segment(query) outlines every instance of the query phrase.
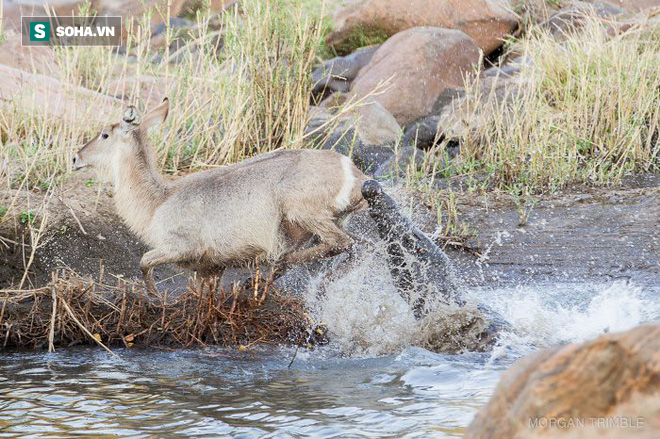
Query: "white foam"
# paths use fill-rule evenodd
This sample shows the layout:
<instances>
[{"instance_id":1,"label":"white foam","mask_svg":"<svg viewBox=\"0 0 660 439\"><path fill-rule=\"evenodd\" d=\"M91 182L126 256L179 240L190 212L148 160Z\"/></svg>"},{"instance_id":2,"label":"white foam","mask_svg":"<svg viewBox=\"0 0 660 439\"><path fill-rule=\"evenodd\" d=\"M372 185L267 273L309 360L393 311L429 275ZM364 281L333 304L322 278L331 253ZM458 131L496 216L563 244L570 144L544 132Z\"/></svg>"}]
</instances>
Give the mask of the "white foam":
<instances>
[{"instance_id":1,"label":"white foam","mask_svg":"<svg viewBox=\"0 0 660 439\"><path fill-rule=\"evenodd\" d=\"M606 284L571 283L489 289L485 288L468 291L469 295L501 314L512 326L512 331L503 334L492 355L493 359L510 354L518 357L538 348L590 339L607 332L622 331L660 317L660 307L646 295L643 289L630 282L616 281ZM307 299L317 319L327 326L333 343L346 355L368 357L397 353L408 346L424 344L425 340L434 337L433 331L446 331L445 319L453 313L440 306L430 318L444 325L429 324L429 320L417 322L408 304L401 298L393 284L382 250L364 254L347 267L340 267L329 277L320 276L309 290ZM457 313L449 319L458 319Z\"/></svg>"}]
</instances>

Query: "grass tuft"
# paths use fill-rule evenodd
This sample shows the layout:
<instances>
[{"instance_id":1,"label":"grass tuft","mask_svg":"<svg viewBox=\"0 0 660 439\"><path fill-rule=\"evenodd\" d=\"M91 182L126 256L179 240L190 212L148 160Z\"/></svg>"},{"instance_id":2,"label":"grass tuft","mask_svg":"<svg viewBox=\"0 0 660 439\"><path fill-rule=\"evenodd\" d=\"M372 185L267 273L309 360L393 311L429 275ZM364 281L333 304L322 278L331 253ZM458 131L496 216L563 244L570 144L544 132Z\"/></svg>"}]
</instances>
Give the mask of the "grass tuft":
<instances>
[{"instance_id":1,"label":"grass tuft","mask_svg":"<svg viewBox=\"0 0 660 439\"><path fill-rule=\"evenodd\" d=\"M461 154L452 166L457 169L470 165L489 172L499 188L512 189L523 186L534 192L554 192L573 182L603 185L620 182L624 176L634 173L657 172L659 165L658 161L660 121L660 47L653 38L653 32L643 34L634 31L611 38L606 27L592 19L581 34L570 35L563 43L556 42L547 32L537 31L519 43L523 58L530 61L523 66L520 76L523 84L513 99L504 101L493 97L480 105L479 83L475 83L471 95L475 97L474 108L481 112L484 121L462 139Z\"/></svg>"}]
</instances>

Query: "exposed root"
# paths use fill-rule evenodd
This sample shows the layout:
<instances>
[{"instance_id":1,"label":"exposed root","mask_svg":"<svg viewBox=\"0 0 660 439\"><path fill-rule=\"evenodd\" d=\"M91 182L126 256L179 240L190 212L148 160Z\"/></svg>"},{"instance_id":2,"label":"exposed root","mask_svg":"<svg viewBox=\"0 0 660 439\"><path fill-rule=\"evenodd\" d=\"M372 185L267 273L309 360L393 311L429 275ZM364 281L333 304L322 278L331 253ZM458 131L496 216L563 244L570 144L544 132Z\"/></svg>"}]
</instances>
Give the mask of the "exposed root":
<instances>
[{"instance_id":1,"label":"exposed root","mask_svg":"<svg viewBox=\"0 0 660 439\"><path fill-rule=\"evenodd\" d=\"M199 290L192 286L179 295L163 294L156 298L148 297L143 291L141 284L133 282L122 282L115 286L83 279L71 271L53 273L52 281L44 288L32 290L0 290L0 345L4 348L47 348L52 350L57 346L70 346L80 344L98 344L109 350L112 346L142 346L187 347L205 345L228 346L248 346L255 343L275 343L310 344L310 334L316 333L310 329L303 300L286 294L267 281L261 280L218 292L216 284L206 285Z\"/></svg>"}]
</instances>

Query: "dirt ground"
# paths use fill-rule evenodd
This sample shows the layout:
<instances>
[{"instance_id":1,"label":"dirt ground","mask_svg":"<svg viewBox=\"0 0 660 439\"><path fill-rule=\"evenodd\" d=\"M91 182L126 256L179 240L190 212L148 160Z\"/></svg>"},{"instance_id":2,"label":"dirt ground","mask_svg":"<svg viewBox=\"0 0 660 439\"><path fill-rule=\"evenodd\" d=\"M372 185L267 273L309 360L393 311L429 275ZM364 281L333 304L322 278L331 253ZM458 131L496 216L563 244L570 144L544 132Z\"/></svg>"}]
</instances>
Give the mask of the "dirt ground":
<instances>
[{"instance_id":1,"label":"dirt ground","mask_svg":"<svg viewBox=\"0 0 660 439\"><path fill-rule=\"evenodd\" d=\"M122 276L128 279L136 278L140 275L139 260L148 249L132 234L115 213L111 191L97 183L88 186L85 179L79 178L68 181L52 196L42 193L8 191L0 192L0 206L8 206L13 197L17 197L16 206L0 226L0 289L14 287L19 283L28 264L36 232L45 216L47 222L45 234L38 240L33 262L29 266L29 278L24 287L40 287L51 281L51 271L60 268L69 268L83 276L92 276L97 280L103 265L104 274ZM165 268L158 271L161 279L175 275L183 270ZM34 212L34 220L30 227L21 220L21 212Z\"/></svg>"},{"instance_id":2,"label":"dirt ground","mask_svg":"<svg viewBox=\"0 0 660 439\"><path fill-rule=\"evenodd\" d=\"M460 220L478 234L467 243L474 251L446 248L460 278L468 285L488 285L582 278L633 278L639 283L658 283L660 271L660 175L639 177L617 188L575 188L558 195L539 197L530 211L526 225L519 225L521 216L513 199L507 196L459 194ZM30 256L35 235L45 214L47 221L46 231L39 240L24 288L44 286L51 278L51 272L58 268L69 268L80 275L98 278L102 265L105 276L115 275L130 279L139 277L138 262L146 249L115 214L110 191L97 183L87 186L82 176L68 181L44 204L45 193L0 192L0 206L8 206L15 195L18 204L0 225L0 289L16 286L21 280ZM171 288L185 284L189 274L175 267L158 269L157 277L168 280ZM30 228L22 221L20 212L34 212L34 220ZM432 224L421 224L425 231L432 232Z\"/></svg>"},{"instance_id":3,"label":"dirt ground","mask_svg":"<svg viewBox=\"0 0 660 439\"><path fill-rule=\"evenodd\" d=\"M468 243L479 250L480 257L462 252L450 251L460 277L468 284L487 285L586 279L595 280L633 279L638 284L658 285L660 278L660 175L638 176L615 188L572 188L559 195L540 197L530 211L526 225L520 226L520 214L511 196L485 201L483 197L465 197L461 199L462 221L478 232L478 237Z\"/></svg>"}]
</instances>

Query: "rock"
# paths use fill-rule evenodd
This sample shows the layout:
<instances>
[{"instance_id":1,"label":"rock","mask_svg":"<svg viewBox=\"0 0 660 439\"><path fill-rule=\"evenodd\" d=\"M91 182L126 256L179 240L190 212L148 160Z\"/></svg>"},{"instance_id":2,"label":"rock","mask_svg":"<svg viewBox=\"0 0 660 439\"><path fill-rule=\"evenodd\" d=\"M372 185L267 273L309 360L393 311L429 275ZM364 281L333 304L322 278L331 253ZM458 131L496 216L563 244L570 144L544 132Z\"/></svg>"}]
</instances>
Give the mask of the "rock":
<instances>
[{"instance_id":1,"label":"rock","mask_svg":"<svg viewBox=\"0 0 660 439\"><path fill-rule=\"evenodd\" d=\"M377 176L392 176L406 173L410 159L414 159L417 166L421 166L424 159L424 152L410 147L396 146L395 141L382 144L367 144L361 138L355 127L349 124L341 124L326 128L322 127L329 116L325 113L320 114L311 121L307 131L313 143L318 147L325 149L330 149L350 157L358 167L365 173ZM316 114L321 111L315 110ZM332 128L332 132L327 131Z\"/></svg>"},{"instance_id":2,"label":"rock","mask_svg":"<svg viewBox=\"0 0 660 439\"><path fill-rule=\"evenodd\" d=\"M638 327L625 332L604 335L592 341L543 350L520 360L503 375L490 401L479 412L465 433L464 439L490 438L499 439L542 437L573 437L578 438L601 437L605 431L594 428L594 420L626 420L633 423L623 428L608 428L606 438L654 438L660 426L660 326L656 323Z\"/></svg>"},{"instance_id":3,"label":"rock","mask_svg":"<svg viewBox=\"0 0 660 439\"><path fill-rule=\"evenodd\" d=\"M361 141L366 145L379 145L392 144L400 138L402 130L394 117L377 101L369 98L366 102L349 115L355 119L357 133Z\"/></svg>"},{"instance_id":4,"label":"rock","mask_svg":"<svg viewBox=\"0 0 660 439\"><path fill-rule=\"evenodd\" d=\"M60 77L61 71L56 59L55 53L51 47L45 46L37 46L33 47L21 45L21 33L11 30L6 30L4 33L5 40L0 45L0 64L28 72L40 73L55 77Z\"/></svg>"},{"instance_id":5,"label":"rock","mask_svg":"<svg viewBox=\"0 0 660 439\"><path fill-rule=\"evenodd\" d=\"M479 91L477 96L469 95L456 99L449 105L445 106L437 119L439 134L442 138L456 139L465 136L469 130L477 131L485 122L489 112L493 109L489 102L497 102L497 109L505 109L508 102L512 102L524 87L523 81L518 77L482 77L479 84Z\"/></svg>"},{"instance_id":6,"label":"rock","mask_svg":"<svg viewBox=\"0 0 660 439\"><path fill-rule=\"evenodd\" d=\"M398 144L402 134L401 127L389 112L378 102L369 97L353 110L340 117L340 121L331 121L334 112L338 111L336 107L346 104L347 95L340 93L335 93L323 102L324 107L311 107L311 121L307 129L307 133L312 133L315 142L325 149L332 149L345 155L351 156L358 167L364 172L370 173L376 176L393 176L402 174L406 172L409 164L413 161L416 169L422 166L424 159L424 152L409 145ZM328 130L334 131L328 135Z\"/></svg>"},{"instance_id":7,"label":"rock","mask_svg":"<svg viewBox=\"0 0 660 439\"><path fill-rule=\"evenodd\" d=\"M505 77L511 77L516 75L521 72L519 58L509 63L505 64L501 66L493 66L487 69L482 73L482 77L494 77L498 76Z\"/></svg>"},{"instance_id":8,"label":"rock","mask_svg":"<svg viewBox=\"0 0 660 439\"><path fill-rule=\"evenodd\" d=\"M180 16L192 17L194 18L197 11L202 10L208 5L211 12L215 13L222 12L237 5L239 0L212 0L208 1L192 0L183 0L180 8L178 14Z\"/></svg>"},{"instance_id":9,"label":"rock","mask_svg":"<svg viewBox=\"0 0 660 439\"><path fill-rule=\"evenodd\" d=\"M660 8L660 1L656 0L599 0L591 3L608 3L619 8L622 8L628 11L633 12L643 11L650 10L656 8Z\"/></svg>"},{"instance_id":10,"label":"rock","mask_svg":"<svg viewBox=\"0 0 660 439\"><path fill-rule=\"evenodd\" d=\"M168 90L175 88L175 80L170 80L171 87L164 78L144 74L138 77L132 76L108 80L103 85L103 91L112 97L133 103L140 101L144 103L145 108L151 108L161 103L164 97L168 95Z\"/></svg>"},{"instance_id":11,"label":"rock","mask_svg":"<svg viewBox=\"0 0 660 439\"><path fill-rule=\"evenodd\" d=\"M314 86L313 92L315 97L320 100L334 92L346 92L349 90L351 81L354 80L360 70L369 62L379 46L370 46L359 50L345 57L338 57L325 61L322 66L316 69L312 74L312 79Z\"/></svg>"},{"instance_id":12,"label":"rock","mask_svg":"<svg viewBox=\"0 0 660 439\"><path fill-rule=\"evenodd\" d=\"M598 2L590 3L579 1L574 1L570 6L561 9L550 17L550 19L543 23L542 27L548 29L556 40L563 40L569 35L583 28L587 22L589 16L594 16L607 20L613 17L623 15L626 11L607 3ZM604 25L610 25L609 21L605 21Z\"/></svg>"},{"instance_id":13,"label":"rock","mask_svg":"<svg viewBox=\"0 0 660 439\"><path fill-rule=\"evenodd\" d=\"M6 66L0 64L0 108L4 111L23 111L45 118L58 118L73 126L79 126L83 124L87 126L95 124L102 125L112 122L119 116L122 106L121 101L93 91L61 82L56 79L38 74L26 72ZM35 106L35 101L40 104Z\"/></svg>"},{"instance_id":14,"label":"rock","mask_svg":"<svg viewBox=\"0 0 660 439\"><path fill-rule=\"evenodd\" d=\"M395 150L393 146L389 145L367 145L361 141L354 128L340 127L328 135L323 134L316 139L321 141L321 147L324 149L330 149L347 156L351 157L358 168L367 173L374 174L394 156Z\"/></svg>"},{"instance_id":15,"label":"rock","mask_svg":"<svg viewBox=\"0 0 660 439\"><path fill-rule=\"evenodd\" d=\"M465 96L465 89L461 87L451 87L443 90L434 103L430 114L417 121L406 128L402 141L403 145L410 145L425 150L429 149L444 139L438 129L440 115L445 107L451 104L455 100Z\"/></svg>"},{"instance_id":16,"label":"rock","mask_svg":"<svg viewBox=\"0 0 660 439\"><path fill-rule=\"evenodd\" d=\"M172 17L169 21L169 28L171 33L170 48L170 52L178 49L189 42L190 40L194 40L198 31L198 26L193 22L184 18ZM150 44L152 48L164 48L167 43L167 31L168 27L166 23L162 22L157 24L152 31Z\"/></svg>"},{"instance_id":17,"label":"rock","mask_svg":"<svg viewBox=\"0 0 660 439\"><path fill-rule=\"evenodd\" d=\"M333 113L337 111L342 104L356 107L340 116L338 129L354 128L360 141L366 145L379 145L393 144L398 141L402 133L401 127L391 114L377 101L372 98L367 98L361 102L353 103L347 103L348 96L342 93L338 93L325 100L320 107L313 107L313 121L311 125L317 127L331 119Z\"/></svg>"},{"instance_id":18,"label":"rock","mask_svg":"<svg viewBox=\"0 0 660 439\"><path fill-rule=\"evenodd\" d=\"M392 37L377 50L370 61L359 73L351 89L352 95L361 98L370 94L388 110L401 125L406 125L428 114L432 109L435 102L445 88L462 86L465 78L479 61L479 51L473 40L463 32L433 27L420 27L401 32Z\"/></svg>"},{"instance_id":19,"label":"rock","mask_svg":"<svg viewBox=\"0 0 660 439\"><path fill-rule=\"evenodd\" d=\"M460 30L471 36L485 53L489 54L502 44L502 39L515 30L518 24L516 16L509 8L506 1L500 0L353 0L336 12L333 21L335 30L328 35L327 42L341 52L350 46L364 34L391 36L411 28L423 26L439 27Z\"/></svg>"}]
</instances>

